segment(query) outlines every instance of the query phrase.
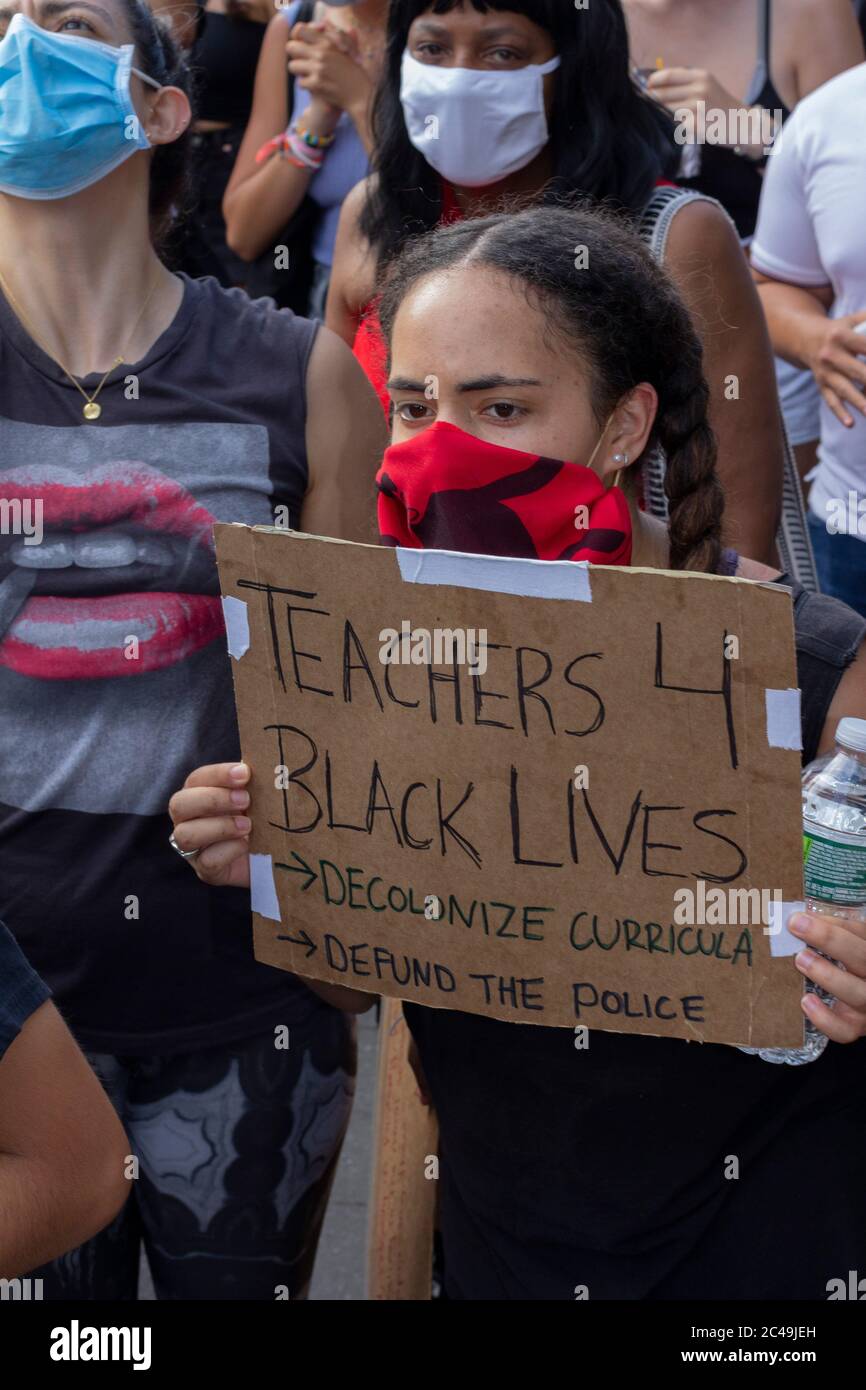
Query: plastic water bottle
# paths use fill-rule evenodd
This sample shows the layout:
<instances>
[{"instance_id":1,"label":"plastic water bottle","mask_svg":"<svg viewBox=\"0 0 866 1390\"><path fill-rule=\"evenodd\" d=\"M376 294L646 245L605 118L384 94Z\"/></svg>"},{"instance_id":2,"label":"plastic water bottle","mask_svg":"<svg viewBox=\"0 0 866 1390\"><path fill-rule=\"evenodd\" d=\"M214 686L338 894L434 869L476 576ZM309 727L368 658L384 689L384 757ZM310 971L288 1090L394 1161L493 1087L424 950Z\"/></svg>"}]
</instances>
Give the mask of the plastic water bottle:
<instances>
[{"instance_id":1,"label":"plastic water bottle","mask_svg":"<svg viewBox=\"0 0 866 1390\"><path fill-rule=\"evenodd\" d=\"M851 920L866 921L866 720L844 717L837 727L834 753L811 764L803 773L804 864L806 912ZM770 1062L800 1065L816 1060L825 1049L828 1038L807 1019L805 1045L797 1049L741 1049ZM832 1004L832 997L807 979L807 990L818 995L825 1003Z\"/></svg>"}]
</instances>

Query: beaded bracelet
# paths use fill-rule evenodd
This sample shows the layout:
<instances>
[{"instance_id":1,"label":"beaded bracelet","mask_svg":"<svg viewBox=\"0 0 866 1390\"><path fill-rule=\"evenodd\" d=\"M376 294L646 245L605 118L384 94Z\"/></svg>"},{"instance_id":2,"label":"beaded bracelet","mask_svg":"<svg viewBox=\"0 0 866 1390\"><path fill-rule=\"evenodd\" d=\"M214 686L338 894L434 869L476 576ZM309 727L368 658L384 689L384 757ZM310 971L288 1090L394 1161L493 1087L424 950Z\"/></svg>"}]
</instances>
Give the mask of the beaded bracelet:
<instances>
[{"instance_id":1,"label":"beaded bracelet","mask_svg":"<svg viewBox=\"0 0 866 1390\"><path fill-rule=\"evenodd\" d=\"M326 150L336 141L336 133L329 135L317 135L302 126L297 120L290 128L290 132L295 133L305 144L314 149Z\"/></svg>"},{"instance_id":2,"label":"beaded bracelet","mask_svg":"<svg viewBox=\"0 0 866 1390\"><path fill-rule=\"evenodd\" d=\"M315 174L320 169L324 160L324 151L316 151L305 145L293 131L289 130L269 140L260 148L255 157L255 161L258 165L276 154L294 166Z\"/></svg>"},{"instance_id":3,"label":"beaded bracelet","mask_svg":"<svg viewBox=\"0 0 866 1390\"><path fill-rule=\"evenodd\" d=\"M305 144L296 131L291 128L286 132L285 149L287 155L291 154L306 167L315 173L321 168L324 161L324 151L315 149Z\"/></svg>"}]
</instances>

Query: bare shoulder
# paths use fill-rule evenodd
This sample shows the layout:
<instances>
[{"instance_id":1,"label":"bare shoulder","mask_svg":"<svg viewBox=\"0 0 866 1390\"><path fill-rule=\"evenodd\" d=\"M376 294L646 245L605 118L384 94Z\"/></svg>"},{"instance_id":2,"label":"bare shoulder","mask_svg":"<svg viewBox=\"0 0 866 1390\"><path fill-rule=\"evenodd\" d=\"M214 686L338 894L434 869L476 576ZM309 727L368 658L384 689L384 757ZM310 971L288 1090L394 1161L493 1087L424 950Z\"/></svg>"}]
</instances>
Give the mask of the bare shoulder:
<instances>
[{"instance_id":1,"label":"bare shoulder","mask_svg":"<svg viewBox=\"0 0 866 1390\"><path fill-rule=\"evenodd\" d=\"M378 181L378 176L374 173L368 175L353 186L343 201L341 217L354 221L358 219L370 195L375 191Z\"/></svg>"},{"instance_id":2,"label":"bare shoulder","mask_svg":"<svg viewBox=\"0 0 866 1390\"><path fill-rule=\"evenodd\" d=\"M375 187L374 176L369 176L353 187L342 204L339 220L334 255L334 262L328 299L327 322L348 341L352 340L357 325L354 321L375 292L377 258L360 224L362 212L371 190Z\"/></svg>"},{"instance_id":3,"label":"bare shoulder","mask_svg":"<svg viewBox=\"0 0 866 1390\"><path fill-rule=\"evenodd\" d=\"M267 52L279 52L281 58L285 59L285 45L288 41L290 34L290 30L282 10L278 10L275 14L271 8L266 28L263 46Z\"/></svg>"},{"instance_id":4,"label":"bare shoulder","mask_svg":"<svg viewBox=\"0 0 866 1390\"><path fill-rule=\"evenodd\" d=\"M837 75L863 62L863 44L860 23L851 0L776 0L773 24L778 10L779 38L782 59L791 63L798 76L798 94L801 99Z\"/></svg>"},{"instance_id":5,"label":"bare shoulder","mask_svg":"<svg viewBox=\"0 0 866 1390\"><path fill-rule=\"evenodd\" d=\"M320 390L329 401L336 385L344 387L352 382L358 373L363 379L363 373L351 349L339 335L324 325L320 325L308 360L306 380L308 396Z\"/></svg>"},{"instance_id":6,"label":"bare shoulder","mask_svg":"<svg viewBox=\"0 0 866 1390\"><path fill-rule=\"evenodd\" d=\"M813 45L822 28L838 25L847 31L852 17L856 25L856 15L851 0L777 0L773 6L773 20L779 24L782 35L810 40Z\"/></svg>"},{"instance_id":7,"label":"bare shoulder","mask_svg":"<svg viewBox=\"0 0 866 1390\"><path fill-rule=\"evenodd\" d=\"M340 257L350 257L355 266L367 260L372 252L367 238L361 228L361 217L369 197L376 187L376 175L369 175L353 186L343 202L339 217L335 261Z\"/></svg>"},{"instance_id":8,"label":"bare shoulder","mask_svg":"<svg viewBox=\"0 0 866 1390\"><path fill-rule=\"evenodd\" d=\"M744 260L736 231L728 215L720 205L713 200L701 198L684 204L674 215L667 242L666 263L672 268L679 262L694 262L695 258L714 261L735 255L738 260Z\"/></svg>"}]
</instances>

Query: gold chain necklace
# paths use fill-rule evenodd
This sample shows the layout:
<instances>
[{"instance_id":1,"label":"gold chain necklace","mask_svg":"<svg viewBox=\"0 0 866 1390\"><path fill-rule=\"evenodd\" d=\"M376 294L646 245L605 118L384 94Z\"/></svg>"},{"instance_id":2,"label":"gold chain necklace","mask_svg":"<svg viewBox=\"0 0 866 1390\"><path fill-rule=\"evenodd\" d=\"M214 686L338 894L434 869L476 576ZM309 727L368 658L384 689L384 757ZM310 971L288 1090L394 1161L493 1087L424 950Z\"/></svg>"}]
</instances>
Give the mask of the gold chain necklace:
<instances>
[{"instance_id":1,"label":"gold chain necklace","mask_svg":"<svg viewBox=\"0 0 866 1390\"><path fill-rule=\"evenodd\" d=\"M49 351L34 331L29 321L0 273L0 288L30 337L52 361L56 363L84 398L85 402L82 412L85 419L89 422L96 422L102 414L102 407L98 404L97 399L108 377L125 359L124 355L119 356L104 374L95 391L89 396L77 379L57 356ZM157 274L127 340L127 344L132 342L155 290L159 279Z\"/></svg>"}]
</instances>

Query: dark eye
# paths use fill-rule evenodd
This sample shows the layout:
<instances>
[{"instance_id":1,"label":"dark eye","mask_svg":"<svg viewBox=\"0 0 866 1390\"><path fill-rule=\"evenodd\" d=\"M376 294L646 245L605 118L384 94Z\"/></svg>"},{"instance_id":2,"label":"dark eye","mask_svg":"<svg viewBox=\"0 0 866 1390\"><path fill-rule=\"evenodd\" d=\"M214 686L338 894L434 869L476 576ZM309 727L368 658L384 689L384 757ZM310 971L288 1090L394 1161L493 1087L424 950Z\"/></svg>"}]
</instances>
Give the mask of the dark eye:
<instances>
[{"instance_id":1,"label":"dark eye","mask_svg":"<svg viewBox=\"0 0 866 1390\"><path fill-rule=\"evenodd\" d=\"M445 51L444 47L431 41L427 41L416 45L415 56L422 60L431 60L441 58Z\"/></svg>"},{"instance_id":2,"label":"dark eye","mask_svg":"<svg viewBox=\"0 0 866 1390\"><path fill-rule=\"evenodd\" d=\"M426 418L429 414L429 407L422 402L407 401L395 407L398 417L407 422L417 422Z\"/></svg>"}]
</instances>

